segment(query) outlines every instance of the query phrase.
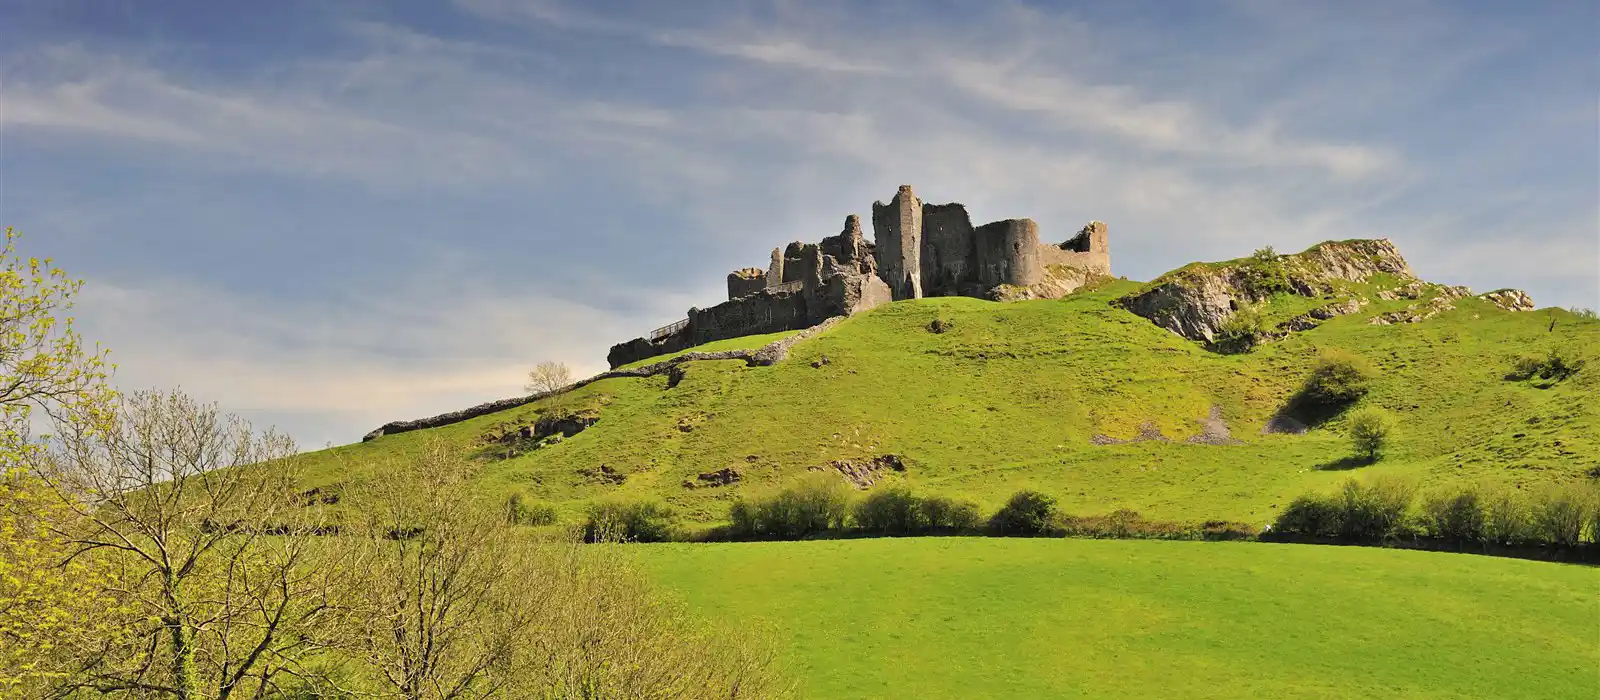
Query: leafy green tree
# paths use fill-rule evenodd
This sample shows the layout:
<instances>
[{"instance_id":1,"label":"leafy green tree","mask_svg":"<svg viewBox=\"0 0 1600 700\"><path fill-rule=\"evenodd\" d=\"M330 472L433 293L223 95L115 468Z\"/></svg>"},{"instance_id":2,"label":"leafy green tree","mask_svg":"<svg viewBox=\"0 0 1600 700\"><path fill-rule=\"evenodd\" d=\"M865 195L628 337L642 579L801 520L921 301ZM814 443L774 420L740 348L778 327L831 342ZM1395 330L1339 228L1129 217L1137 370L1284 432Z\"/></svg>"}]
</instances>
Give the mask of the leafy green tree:
<instances>
[{"instance_id":1,"label":"leafy green tree","mask_svg":"<svg viewBox=\"0 0 1600 700\"><path fill-rule=\"evenodd\" d=\"M1392 428L1390 419L1382 412L1376 409L1364 409L1352 415L1349 419L1349 433L1352 445L1357 455L1369 462L1375 462L1380 458L1385 447Z\"/></svg>"},{"instance_id":2,"label":"leafy green tree","mask_svg":"<svg viewBox=\"0 0 1600 700\"><path fill-rule=\"evenodd\" d=\"M1301 391L1302 396L1313 403L1326 406L1338 406L1353 402L1366 395L1377 372L1364 358L1346 350L1331 348L1321 353Z\"/></svg>"}]
</instances>

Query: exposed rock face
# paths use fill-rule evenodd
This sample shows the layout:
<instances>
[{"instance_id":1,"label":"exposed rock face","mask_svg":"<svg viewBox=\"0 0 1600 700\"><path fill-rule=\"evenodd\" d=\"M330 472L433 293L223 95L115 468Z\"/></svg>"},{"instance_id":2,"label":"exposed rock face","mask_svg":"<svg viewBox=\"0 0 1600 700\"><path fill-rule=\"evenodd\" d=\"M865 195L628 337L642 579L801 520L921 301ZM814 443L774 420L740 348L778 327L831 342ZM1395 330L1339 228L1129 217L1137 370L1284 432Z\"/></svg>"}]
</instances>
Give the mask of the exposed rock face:
<instances>
[{"instance_id":1,"label":"exposed rock face","mask_svg":"<svg viewBox=\"0 0 1600 700\"><path fill-rule=\"evenodd\" d=\"M1283 256L1266 263L1249 259L1222 264L1189 266L1163 276L1139 293L1118 300L1118 305L1186 338L1208 342L1214 341L1223 322L1242 306L1259 301L1275 291L1288 291L1307 296L1323 294L1333 290L1332 280L1364 282L1376 275L1385 274L1408 280L1414 278L1409 265L1388 239L1330 242L1317 245L1300 254ZM1281 274L1286 289L1262 289L1261 265L1269 265Z\"/></svg>"},{"instance_id":2,"label":"exposed rock face","mask_svg":"<svg viewBox=\"0 0 1600 700\"><path fill-rule=\"evenodd\" d=\"M714 471L697 474L696 481L684 480L684 488L713 487L727 486L742 480L742 474L736 469L730 467Z\"/></svg>"},{"instance_id":3,"label":"exposed rock face","mask_svg":"<svg viewBox=\"0 0 1600 700\"><path fill-rule=\"evenodd\" d=\"M1481 295L1481 298L1507 311L1530 311L1536 308L1531 296L1522 290L1510 289L1503 289Z\"/></svg>"},{"instance_id":4,"label":"exposed rock face","mask_svg":"<svg viewBox=\"0 0 1600 700\"><path fill-rule=\"evenodd\" d=\"M1158 325L1191 340L1212 341L1225 319L1233 313L1240 299L1246 296L1233 276L1224 270L1213 274L1198 275L1182 281L1172 281L1157 285L1139 294L1119 300L1122 306L1133 313L1146 318Z\"/></svg>"},{"instance_id":5,"label":"exposed rock face","mask_svg":"<svg viewBox=\"0 0 1600 700\"><path fill-rule=\"evenodd\" d=\"M1384 273L1405 279L1414 279L1415 275L1398 250L1389 239L1365 239L1321 243L1294 257L1300 258L1307 272L1316 277L1338 279L1355 282L1365 281L1374 275Z\"/></svg>"},{"instance_id":6,"label":"exposed rock face","mask_svg":"<svg viewBox=\"0 0 1600 700\"><path fill-rule=\"evenodd\" d=\"M876 457L869 460L834 460L821 467L809 467L807 471L836 471L858 489L865 489L877 482L884 471L904 472L906 467L902 458L897 455L889 454Z\"/></svg>"}]
</instances>

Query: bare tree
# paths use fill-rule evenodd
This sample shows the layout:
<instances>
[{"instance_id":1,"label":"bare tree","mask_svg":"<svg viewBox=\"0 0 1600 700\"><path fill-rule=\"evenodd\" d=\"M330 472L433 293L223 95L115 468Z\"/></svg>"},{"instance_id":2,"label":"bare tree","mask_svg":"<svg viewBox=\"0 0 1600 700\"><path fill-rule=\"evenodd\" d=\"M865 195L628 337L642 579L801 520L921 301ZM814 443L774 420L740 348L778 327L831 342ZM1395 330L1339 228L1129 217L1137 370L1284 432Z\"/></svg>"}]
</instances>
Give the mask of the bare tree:
<instances>
[{"instance_id":1,"label":"bare tree","mask_svg":"<svg viewBox=\"0 0 1600 700\"><path fill-rule=\"evenodd\" d=\"M416 459L391 463L362 500L366 515L367 568L355 599L360 619L353 649L363 657L389 691L407 700L491 697L501 692L510 680L509 665L517 632L531 622L513 594L515 554L506 528L498 526L500 520L469 495L470 466L439 442L430 442Z\"/></svg>"},{"instance_id":2,"label":"bare tree","mask_svg":"<svg viewBox=\"0 0 1600 700\"><path fill-rule=\"evenodd\" d=\"M351 655L365 659L390 692L408 700L549 697L676 699L705 698L777 698L789 693L776 671L774 651L762 634L706 630L694 624L682 609L663 603L616 547L582 545L573 538L537 540L504 524L492 502L468 488L475 469L441 442L432 442L412 461L391 463L361 506L369 513L366 564L356 596L362 621Z\"/></svg>"},{"instance_id":3,"label":"bare tree","mask_svg":"<svg viewBox=\"0 0 1600 700\"><path fill-rule=\"evenodd\" d=\"M567 386L572 383L572 374L569 368L563 363L551 361L539 362L534 369L529 372L528 379L525 389L529 394L554 392Z\"/></svg>"},{"instance_id":4,"label":"bare tree","mask_svg":"<svg viewBox=\"0 0 1600 700\"><path fill-rule=\"evenodd\" d=\"M75 650L81 667L66 680L66 691L75 688L186 700L264 695L285 679L302 672L302 661L320 648L335 611L332 595L340 567L325 566L323 538L296 536L313 526L297 492L293 442L272 431L257 435L246 422L176 392L139 392L118 401L112 422L64 419L49 449L35 454L34 469L84 524L80 530L61 534L73 545L72 558L93 557L111 562L118 571L108 586L122 604L122 620L138 646L108 643Z\"/></svg>"}]
</instances>

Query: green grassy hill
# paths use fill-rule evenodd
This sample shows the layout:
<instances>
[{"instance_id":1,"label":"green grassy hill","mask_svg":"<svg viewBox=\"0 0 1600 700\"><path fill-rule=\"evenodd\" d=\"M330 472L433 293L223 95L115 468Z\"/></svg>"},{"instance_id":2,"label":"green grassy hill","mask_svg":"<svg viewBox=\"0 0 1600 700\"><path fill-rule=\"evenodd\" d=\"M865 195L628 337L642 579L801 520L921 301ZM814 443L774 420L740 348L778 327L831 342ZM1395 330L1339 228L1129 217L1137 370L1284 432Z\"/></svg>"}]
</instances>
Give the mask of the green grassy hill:
<instances>
[{"instance_id":1,"label":"green grassy hill","mask_svg":"<svg viewBox=\"0 0 1600 700\"><path fill-rule=\"evenodd\" d=\"M808 698L1512 698L1593 698L1600 648L1595 645L1595 596L1600 573L1589 567L1412 551L1268 544L1032 539L918 538L778 543L641 545L633 548L667 588L680 592L700 615L742 622L761 620L780 630L790 666Z\"/></svg>"},{"instance_id":2,"label":"green grassy hill","mask_svg":"<svg viewBox=\"0 0 1600 700\"><path fill-rule=\"evenodd\" d=\"M556 505L564 519L578 520L586 503L603 498L650 499L668 502L691 522L719 522L736 492L782 484L832 460L866 460L886 453L902 456L907 470L886 475L924 492L970 497L991 508L1023 486L1054 494L1066 512L1089 515L1126 507L1160 519L1225 519L1266 524L1295 494L1332 487L1353 474L1413 474L1425 487L1469 480L1520 484L1577 478L1600 465L1600 355L1600 323L1557 309L1510 313L1475 297L1454 300L1455 308L1421 322L1372 325L1367 319L1416 303L1378 298L1381 279L1347 289L1372 301L1366 308L1238 355L1217 354L1110 303L1141 288L1136 282L1118 281L1059 300L1000 303L967 298L924 299L881 306L798 344L786 362L751 368L738 361L692 361L676 384L666 375L601 380L560 398L559 410L541 402L439 428L392 435L309 455L312 485L333 485L380 476L386 459L412 452L426 440L441 439L483 462L482 488L498 493L518 491ZM1340 469L1350 449L1339 417L1300 435L1262 434L1262 427L1298 388L1321 349L1342 347L1368 359L1382 373L1362 404L1386 408L1398 419L1392 447L1379 463L1355 470ZM536 449L494 442L494 438L549 413L596 410L599 422L566 440ZM1505 380L1516 357L1559 347L1588 360L1589 367L1563 382ZM1192 444L1214 407L1240 444ZM1264 307L1272 322L1304 312L1317 301L1281 294ZM730 486L689 488L700 473L736 469L742 480ZM1142 426L1155 426L1168 441L1096 444L1138 436ZM716 349L760 346L774 335L718 342Z\"/></svg>"}]
</instances>

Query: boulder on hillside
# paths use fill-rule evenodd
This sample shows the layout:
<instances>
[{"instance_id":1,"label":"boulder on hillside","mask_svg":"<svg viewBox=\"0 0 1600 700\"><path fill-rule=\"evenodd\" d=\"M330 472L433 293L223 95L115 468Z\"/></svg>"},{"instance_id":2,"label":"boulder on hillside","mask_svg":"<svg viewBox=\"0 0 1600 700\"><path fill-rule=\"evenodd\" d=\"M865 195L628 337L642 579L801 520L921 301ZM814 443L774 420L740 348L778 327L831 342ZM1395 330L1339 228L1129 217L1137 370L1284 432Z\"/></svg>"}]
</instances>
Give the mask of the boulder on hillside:
<instances>
[{"instance_id":1,"label":"boulder on hillside","mask_svg":"<svg viewBox=\"0 0 1600 700\"><path fill-rule=\"evenodd\" d=\"M1502 289L1480 295L1481 298L1507 311L1530 311L1536 308L1533 300L1525 291L1514 289Z\"/></svg>"}]
</instances>

